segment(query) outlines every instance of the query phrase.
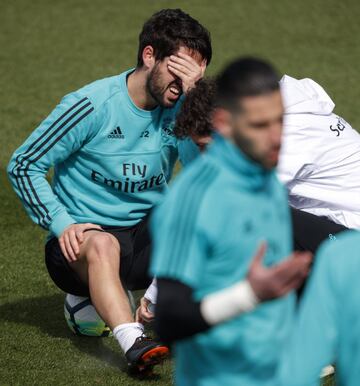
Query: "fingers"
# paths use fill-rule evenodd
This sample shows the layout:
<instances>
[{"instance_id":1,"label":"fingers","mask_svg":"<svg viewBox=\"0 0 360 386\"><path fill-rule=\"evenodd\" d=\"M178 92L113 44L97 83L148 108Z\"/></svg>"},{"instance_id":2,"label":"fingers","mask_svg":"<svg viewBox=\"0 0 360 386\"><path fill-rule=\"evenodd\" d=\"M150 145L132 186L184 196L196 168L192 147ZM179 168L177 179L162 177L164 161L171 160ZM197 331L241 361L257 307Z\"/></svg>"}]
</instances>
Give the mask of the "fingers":
<instances>
[{"instance_id":1,"label":"fingers","mask_svg":"<svg viewBox=\"0 0 360 386\"><path fill-rule=\"evenodd\" d=\"M76 231L75 234L77 239L80 245L84 240L84 238L83 231Z\"/></svg>"},{"instance_id":2,"label":"fingers","mask_svg":"<svg viewBox=\"0 0 360 386\"><path fill-rule=\"evenodd\" d=\"M262 261L265 255L267 247L267 245L266 241L262 241L254 257L253 258L251 266L255 265L262 264Z\"/></svg>"},{"instance_id":3,"label":"fingers","mask_svg":"<svg viewBox=\"0 0 360 386\"><path fill-rule=\"evenodd\" d=\"M151 313L150 313L147 311L142 310L141 313L141 318L147 323L151 323L154 319L154 315Z\"/></svg>"},{"instance_id":4,"label":"fingers","mask_svg":"<svg viewBox=\"0 0 360 386\"><path fill-rule=\"evenodd\" d=\"M300 287L309 272L312 259L312 255L308 253L300 253L302 254L293 253L289 258L273 267L265 268L258 266L253 269L253 277L257 269L260 273L262 268L265 272L257 286L260 288L261 299L271 299L283 296L289 292Z\"/></svg>"},{"instance_id":5,"label":"fingers","mask_svg":"<svg viewBox=\"0 0 360 386\"><path fill-rule=\"evenodd\" d=\"M168 63L168 67L169 71L173 73L174 75L178 77L182 80L189 80L191 77L192 73L188 70L186 69L185 71L184 68L180 65L176 64L172 64Z\"/></svg>"},{"instance_id":6,"label":"fingers","mask_svg":"<svg viewBox=\"0 0 360 386\"><path fill-rule=\"evenodd\" d=\"M170 56L168 64L183 70L184 71L193 72L197 72L198 70L201 66L193 59L189 56L185 55L181 55L182 57L181 58L179 52L179 56L172 55Z\"/></svg>"},{"instance_id":7,"label":"fingers","mask_svg":"<svg viewBox=\"0 0 360 386\"><path fill-rule=\"evenodd\" d=\"M283 280L281 284L284 288L290 287L294 289L294 288L298 288L303 282L307 276L309 272L309 270L299 269L297 270L292 271L294 272L289 272L288 277Z\"/></svg>"},{"instance_id":8,"label":"fingers","mask_svg":"<svg viewBox=\"0 0 360 386\"><path fill-rule=\"evenodd\" d=\"M168 62L168 70L182 81L183 92L185 93L189 90L194 87L195 83L204 75L205 68L204 61L199 65L193 58L185 54L179 53L176 55L171 55Z\"/></svg>"},{"instance_id":9,"label":"fingers","mask_svg":"<svg viewBox=\"0 0 360 386\"><path fill-rule=\"evenodd\" d=\"M69 235L71 234L68 232L66 232L63 236L65 247L70 262L78 260L77 259L76 254L73 248L71 238L73 238L74 237Z\"/></svg>"},{"instance_id":10,"label":"fingers","mask_svg":"<svg viewBox=\"0 0 360 386\"><path fill-rule=\"evenodd\" d=\"M148 311L148 306L150 302L146 299L144 297L140 299L139 315L141 318L143 320L148 323L153 321L154 317L154 314Z\"/></svg>"},{"instance_id":11,"label":"fingers","mask_svg":"<svg viewBox=\"0 0 360 386\"><path fill-rule=\"evenodd\" d=\"M293 253L294 257L295 258L302 259L304 261L311 263L313 259L313 254L310 252L308 251L304 252L296 251Z\"/></svg>"},{"instance_id":12,"label":"fingers","mask_svg":"<svg viewBox=\"0 0 360 386\"><path fill-rule=\"evenodd\" d=\"M301 287L301 286L311 270L308 267L306 270L300 271L296 274L286 283L284 283L281 291L279 296L282 296L288 293L293 290L296 290Z\"/></svg>"},{"instance_id":13,"label":"fingers","mask_svg":"<svg viewBox=\"0 0 360 386\"><path fill-rule=\"evenodd\" d=\"M297 270L301 270L302 268L307 269L308 269L310 265L312 260L312 256L311 253L297 252L295 252L291 255L285 260L275 266L271 268L278 272L279 278L280 278L282 274L286 275L289 273L287 272L292 272Z\"/></svg>"},{"instance_id":14,"label":"fingers","mask_svg":"<svg viewBox=\"0 0 360 386\"><path fill-rule=\"evenodd\" d=\"M313 256L311 252L294 252L293 255L292 259L290 259L290 262L293 261L294 270L302 271L303 273L307 275L310 269L313 258Z\"/></svg>"},{"instance_id":15,"label":"fingers","mask_svg":"<svg viewBox=\"0 0 360 386\"><path fill-rule=\"evenodd\" d=\"M79 245L77 237L75 230L70 230L68 234L69 234L69 238L70 244L76 259L76 257L79 253Z\"/></svg>"},{"instance_id":16,"label":"fingers","mask_svg":"<svg viewBox=\"0 0 360 386\"><path fill-rule=\"evenodd\" d=\"M68 254L65 246L64 238L62 235L59 239L59 244L62 252L68 262L71 262L71 260Z\"/></svg>"},{"instance_id":17,"label":"fingers","mask_svg":"<svg viewBox=\"0 0 360 386\"><path fill-rule=\"evenodd\" d=\"M83 230L85 230L91 228L102 229L102 227L100 225L91 223L87 223L83 224L78 224L83 226Z\"/></svg>"},{"instance_id":18,"label":"fingers","mask_svg":"<svg viewBox=\"0 0 360 386\"><path fill-rule=\"evenodd\" d=\"M298 276L291 281L285 285L278 291L277 296L277 297L281 297L284 296L290 292L294 290L296 290L301 286L304 281L305 278L301 276Z\"/></svg>"},{"instance_id":19,"label":"fingers","mask_svg":"<svg viewBox=\"0 0 360 386\"><path fill-rule=\"evenodd\" d=\"M180 61L181 58L183 61L182 63L185 65L193 67L198 67L199 65L195 59L189 55L186 54L181 52L178 52L177 55L172 55L172 56ZM205 59L203 59L200 65L201 68L205 70L207 66L207 60Z\"/></svg>"},{"instance_id":20,"label":"fingers","mask_svg":"<svg viewBox=\"0 0 360 386\"><path fill-rule=\"evenodd\" d=\"M141 317L140 312L140 308L142 307L138 307L137 311L136 309L135 320L138 324L139 323L143 324L144 322L144 321Z\"/></svg>"},{"instance_id":21,"label":"fingers","mask_svg":"<svg viewBox=\"0 0 360 386\"><path fill-rule=\"evenodd\" d=\"M90 223L87 223L83 224L76 224L74 227L76 226L75 235L78 242L80 245L84 240L84 231L91 228L96 229L102 229L100 225Z\"/></svg>"},{"instance_id":22,"label":"fingers","mask_svg":"<svg viewBox=\"0 0 360 386\"><path fill-rule=\"evenodd\" d=\"M72 224L64 230L63 234L60 236L59 241L60 248L68 262L72 262L77 260L79 256L80 252L80 245L84 240L84 233L83 235L84 230L91 228L102 229L99 225L95 224L87 223L85 224Z\"/></svg>"},{"instance_id":23,"label":"fingers","mask_svg":"<svg viewBox=\"0 0 360 386\"><path fill-rule=\"evenodd\" d=\"M295 259L297 259L301 261L301 264L303 268L303 272L305 276L305 277L309 274L313 260L313 254L310 252L300 252L296 254L295 255Z\"/></svg>"},{"instance_id":24,"label":"fingers","mask_svg":"<svg viewBox=\"0 0 360 386\"><path fill-rule=\"evenodd\" d=\"M206 69L207 65L206 67L206 61L204 65L203 63L201 66L201 78L204 77Z\"/></svg>"},{"instance_id":25,"label":"fingers","mask_svg":"<svg viewBox=\"0 0 360 386\"><path fill-rule=\"evenodd\" d=\"M63 236L64 245L65 253L64 252L65 257L67 257L68 262L72 263L71 262L76 260L74 253L71 247L71 244L69 238L69 236L66 232Z\"/></svg>"},{"instance_id":26,"label":"fingers","mask_svg":"<svg viewBox=\"0 0 360 386\"><path fill-rule=\"evenodd\" d=\"M291 257L274 267L270 268L270 270L273 270L273 273L276 277L279 285L284 286L290 285L293 281L298 279L302 282L309 272L312 259L312 255L305 252L301 257L295 254Z\"/></svg>"}]
</instances>

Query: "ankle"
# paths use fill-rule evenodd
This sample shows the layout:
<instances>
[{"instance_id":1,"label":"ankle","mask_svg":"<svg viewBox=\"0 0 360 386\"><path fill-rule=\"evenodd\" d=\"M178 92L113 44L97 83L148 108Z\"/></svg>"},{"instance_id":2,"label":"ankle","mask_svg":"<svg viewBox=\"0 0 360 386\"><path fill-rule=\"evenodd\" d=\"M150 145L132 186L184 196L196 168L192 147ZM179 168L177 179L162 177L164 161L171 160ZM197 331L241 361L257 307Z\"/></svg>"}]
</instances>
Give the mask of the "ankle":
<instances>
[{"instance_id":1,"label":"ankle","mask_svg":"<svg viewBox=\"0 0 360 386\"><path fill-rule=\"evenodd\" d=\"M144 326L140 323L133 322L131 323L124 323L117 326L113 329L113 333L124 353L126 353L132 346L135 342L138 337L144 335Z\"/></svg>"}]
</instances>

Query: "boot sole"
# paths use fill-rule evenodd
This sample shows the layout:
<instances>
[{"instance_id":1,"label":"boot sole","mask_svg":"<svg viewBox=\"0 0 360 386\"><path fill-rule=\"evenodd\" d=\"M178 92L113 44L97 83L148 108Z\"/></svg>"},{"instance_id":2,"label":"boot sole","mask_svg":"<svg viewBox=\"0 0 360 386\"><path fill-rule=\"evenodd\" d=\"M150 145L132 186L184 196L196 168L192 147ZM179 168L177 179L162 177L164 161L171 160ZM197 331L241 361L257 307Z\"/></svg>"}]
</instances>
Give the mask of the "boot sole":
<instances>
[{"instance_id":1,"label":"boot sole","mask_svg":"<svg viewBox=\"0 0 360 386\"><path fill-rule=\"evenodd\" d=\"M148 351L142 355L136 367L139 372L143 372L149 370L151 371L154 366L161 363L164 360L169 356L169 350L168 348L164 346L159 346L161 347L156 347Z\"/></svg>"}]
</instances>

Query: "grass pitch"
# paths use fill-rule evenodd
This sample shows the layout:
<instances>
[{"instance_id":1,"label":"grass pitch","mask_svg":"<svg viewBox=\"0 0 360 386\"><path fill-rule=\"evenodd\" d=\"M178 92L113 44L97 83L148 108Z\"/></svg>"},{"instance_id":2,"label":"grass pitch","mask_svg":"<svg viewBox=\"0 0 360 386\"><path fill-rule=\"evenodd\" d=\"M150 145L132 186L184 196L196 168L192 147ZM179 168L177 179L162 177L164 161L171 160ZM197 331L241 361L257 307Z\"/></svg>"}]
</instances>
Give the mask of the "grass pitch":
<instances>
[{"instance_id":1,"label":"grass pitch","mask_svg":"<svg viewBox=\"0 0 360 386\"><path fill-rule=\"evenodd\" d=\"M78 338L72 335L63 318L63 295L48 278L43 260L44 231L30 222L8 183L5 171L10 155L65 94L99 78L119 73L135 64L138 34L144 21L155 11L165 7L181 7L206 25L212 34L215 57L207 73L214 74L229 60L239 55L258 55L271 60L281 72L297 77L310 77L321 83L337 103L336 112L342 115L355 127L360 127L360 117L357 113L360 97L358 65L360 61L360 52L357 40L360 33L360 3L355 0L316 0L291 1L241 0L153 1L139 0L135 3L112 0L65 0L58 2L47 0L2 0L0 7L0 107L1 124L0 149L1 218L0 227L0 385L137 385L141 382L124 374L125 363L113 339ZM151 385L165 386L172 383L172 369L170 362L158 370L158 378L144 383ZM330 378L326 386L333 385Z\"/></svg>"}]
</instances>

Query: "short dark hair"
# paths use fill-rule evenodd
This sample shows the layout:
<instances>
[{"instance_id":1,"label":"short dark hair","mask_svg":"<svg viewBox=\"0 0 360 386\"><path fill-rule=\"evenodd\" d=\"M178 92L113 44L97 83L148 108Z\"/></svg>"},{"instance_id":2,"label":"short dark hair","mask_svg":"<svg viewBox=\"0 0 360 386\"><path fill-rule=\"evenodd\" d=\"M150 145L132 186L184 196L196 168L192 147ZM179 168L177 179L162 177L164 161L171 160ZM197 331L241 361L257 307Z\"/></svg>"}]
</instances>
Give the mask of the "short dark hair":
<instances>
[{"instance_id":1,"label":"short dark hair","mask_svg":"<svg viewBox=\"0 0 360 386\"><path fill-rule=\"evenodd\" d=\"M279 90L279 76L278 74L271 64L263 60L250 57L243 58L240 58L234 61L223 70L217 78L216 105L231 109L236 108L237 101L241 98L251 96L257 96Z\"/></svg>"},{"instance_id":2,"label":"short dark hair","mask_svg":"<svg viewBox=\"0 0 360 386\"><path fill-rule=\"evenodd\" d=\"M181 139L193 135L202 137L211 135L212 131L212 113L214 108L216 84L214 78L203 78L198 81L195 86L188 92L177 116L174 131L175 136Z\"/></svg>"},{"instance_id":3,"label":"short dark hair","mask_svg":"<svg viewBox=\"0 0 360 386\"><path fill-rule=\"evenodd\" d=\"M211 60L212 54L211 40L209 31L196 20L180 9L163 9L153 15L144 25L139 37L139 44L137 66L141 67L143 64L142 54L145 47L149 45L153 47L156 60L161 60L171 55L176 52L180 45L184 45L191 50L198 51L206 61L208 66Z\"/></svg>"}]
</instances>

